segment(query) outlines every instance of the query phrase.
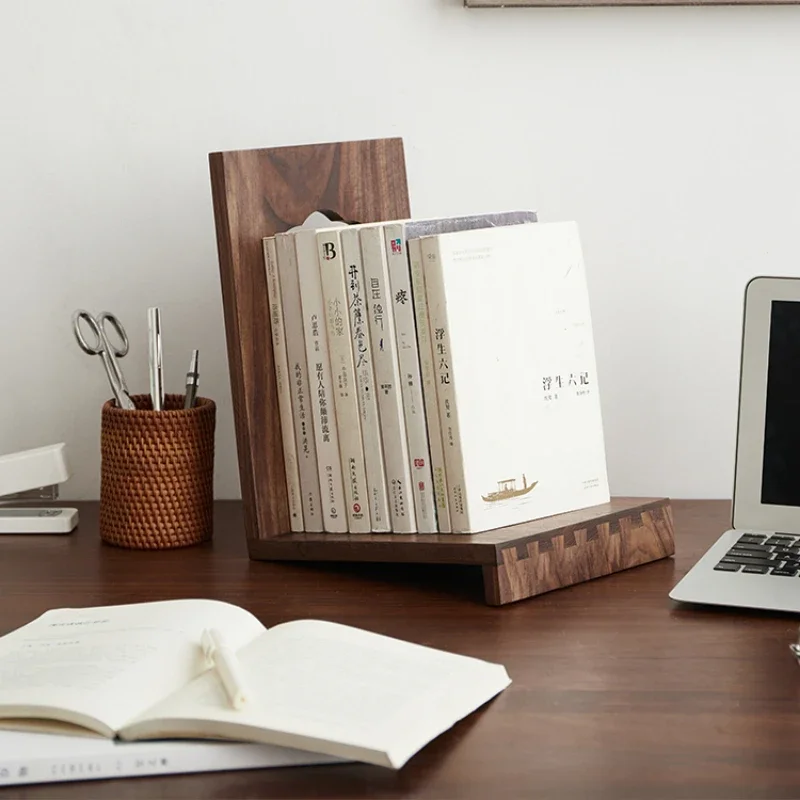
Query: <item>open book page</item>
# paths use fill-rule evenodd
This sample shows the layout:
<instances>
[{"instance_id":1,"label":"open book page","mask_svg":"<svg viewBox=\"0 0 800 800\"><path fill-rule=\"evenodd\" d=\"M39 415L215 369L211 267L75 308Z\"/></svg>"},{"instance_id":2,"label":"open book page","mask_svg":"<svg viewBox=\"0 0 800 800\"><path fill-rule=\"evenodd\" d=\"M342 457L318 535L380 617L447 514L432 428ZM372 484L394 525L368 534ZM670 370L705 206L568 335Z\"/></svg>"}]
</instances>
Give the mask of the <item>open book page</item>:
<instances>
[{"instance_id":1,"label":"open book page","mask_svg":"<svg viewBox=\"0 0 800 800\"><path fill-rule=\"evenodd\" d=\"M121 732L122 737L131 739L170 736L228 737L291 746L397 768L425 744L504 689L510 682L504 666L456 655L337 624L317 621L297 621L274 627L240 650L238 656L249 690L248 702L240 711L231 708L217 674L211 670L153 708Z\"/></svg>"},{"instance_id":2,"label":"open book page","mask_svg":"<svg viewBox=\"0 0 800 800\"><path fill-rule=\"evenodd\" d=\"M115 606L53 610L0 639L0 728L5 717L52 719L85 726L108 737L147 707L184 685L205 669L200 642L203 629L212 626L224 631L232 646L241 647L266 629L251 613L230 604L206 600L175 600Z\"/></svg>"}]
</instances>

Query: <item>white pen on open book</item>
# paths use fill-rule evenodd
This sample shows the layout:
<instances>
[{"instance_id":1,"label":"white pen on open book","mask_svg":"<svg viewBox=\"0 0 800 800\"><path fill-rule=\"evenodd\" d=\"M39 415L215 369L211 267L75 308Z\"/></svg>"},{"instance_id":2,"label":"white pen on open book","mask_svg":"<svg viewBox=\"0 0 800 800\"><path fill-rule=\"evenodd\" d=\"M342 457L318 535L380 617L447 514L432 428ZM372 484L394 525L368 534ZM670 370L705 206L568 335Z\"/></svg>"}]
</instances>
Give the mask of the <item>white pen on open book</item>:
<instances>
[{"instance_id":1,"label":"white pen on open book","mask_svg":"<svg viewBox=\"0 0 800 800\"><path fill-rule=\"evenodd\" d=\"M201 644L207 665L215 667L231 704L234 709L241 709L245 704L248 697L246 686L237 657L234 652L226 643L220 632L215 629L205 629L201 638Z\"/></svg>"}]
</instances>

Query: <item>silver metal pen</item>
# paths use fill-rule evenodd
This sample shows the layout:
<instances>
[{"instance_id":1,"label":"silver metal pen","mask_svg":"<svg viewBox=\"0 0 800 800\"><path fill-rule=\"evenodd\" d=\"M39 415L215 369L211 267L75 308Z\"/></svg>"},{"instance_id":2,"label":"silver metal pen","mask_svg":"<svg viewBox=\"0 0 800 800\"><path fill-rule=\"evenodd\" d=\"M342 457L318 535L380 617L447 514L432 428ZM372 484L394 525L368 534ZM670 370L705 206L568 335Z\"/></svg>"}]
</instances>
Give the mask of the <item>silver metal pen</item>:
<instances>
[{"instance_id":1,"label":"silver metal pen","mask_svg":"<svg viewBox=\"0 0 800 800\"><path fill-rule=\"evenodd\" d=\"M150 390L153 410L158 411L163 410L164 402L164 394L162 352L162 337L160 308L148 308L149 359L150 383Z\"/></svg>"},{"instance_id":2,"label":"silver metal pen","mask_svg":"<svg viewBox=\"0 0 800 800\"><path fill-rule=\"evenodd\" d=\"M184 409L189 409L194 407L197 394L199 378L198 366L199 358L199 352L196 348L192 354L189 370L186 376L186 391L184 405Z\"/></svg>"}]
</instances>

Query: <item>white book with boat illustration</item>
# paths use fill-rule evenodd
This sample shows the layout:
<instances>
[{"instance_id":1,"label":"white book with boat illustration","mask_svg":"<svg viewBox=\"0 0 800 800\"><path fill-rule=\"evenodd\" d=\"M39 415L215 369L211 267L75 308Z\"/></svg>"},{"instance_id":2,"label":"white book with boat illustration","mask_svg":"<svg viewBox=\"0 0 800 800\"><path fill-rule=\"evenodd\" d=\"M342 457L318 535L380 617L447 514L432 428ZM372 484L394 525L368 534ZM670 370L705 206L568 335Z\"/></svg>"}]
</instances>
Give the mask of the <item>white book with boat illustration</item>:
<instances>
[{"instance_id":1,"label":"white book with boat illustration","mask_svg":"<svg viewBox=\"0 0 800 800\"><path fill-rule=\"evenodd\" d=\"M577 226L572 222L540 223L533 225L517 225L440 234L421 239L443 440L452 529L454 533L473 533L507 526L608 502L609 497L603 429L587 283Z\"/></svg>"},{"instance_id":2,"label":"white book with boat illustration","mask_svg":"<svg viewBox=\"0 0 800 800\"><path fill-rule=\"evenodd\" d=\"M516 211L414 220L404 223L401 236L405 239L408 267L413 295L415 336L419 366L417 372L422 392L429 447L430 465L432 475L438 533L452 533L451 527L444 459L444 451L436 388L436 383L420 241L420 237L452 231L537 222L537 213L531 210Z\"/></svg>"}]
</instances>

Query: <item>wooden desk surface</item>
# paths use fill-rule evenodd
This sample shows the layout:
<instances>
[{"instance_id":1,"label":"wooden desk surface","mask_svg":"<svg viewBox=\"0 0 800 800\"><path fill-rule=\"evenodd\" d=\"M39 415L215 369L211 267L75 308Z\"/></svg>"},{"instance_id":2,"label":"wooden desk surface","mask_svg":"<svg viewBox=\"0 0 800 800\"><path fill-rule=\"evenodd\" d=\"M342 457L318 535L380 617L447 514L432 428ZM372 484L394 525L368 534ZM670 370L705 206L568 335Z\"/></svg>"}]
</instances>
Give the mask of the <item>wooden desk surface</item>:
<instances>
[{"instance_id":1,"label":"wooden desk surface","mask_svg":"<svg viewBox=\"0 0 800 800\"><path fill-rule=\"evenodd\" d=\"M500 608L483 605L479 573L467 568L385 565L301 565L252 562L247 559L239 503L218 503L214 544L164 553L124 551L100 545L96 532L96 505L82 505L80 530L67 537L0 537L0 633L7 632L52 607L104 604L199 596L229 600L254 612L267 625L290 619L314 617L333 620L505 664L514 683L492 703L437 739L398 772L357 764L59 784L0 790L0 797L192 797L502 798L506 797L683 798L800 797L800 671L786 645L795 638L799 620L788 615L679 608L666 593L726 525L730 504L720 501L674 501L677 557Z\"/></svg>"}]
</instances>

